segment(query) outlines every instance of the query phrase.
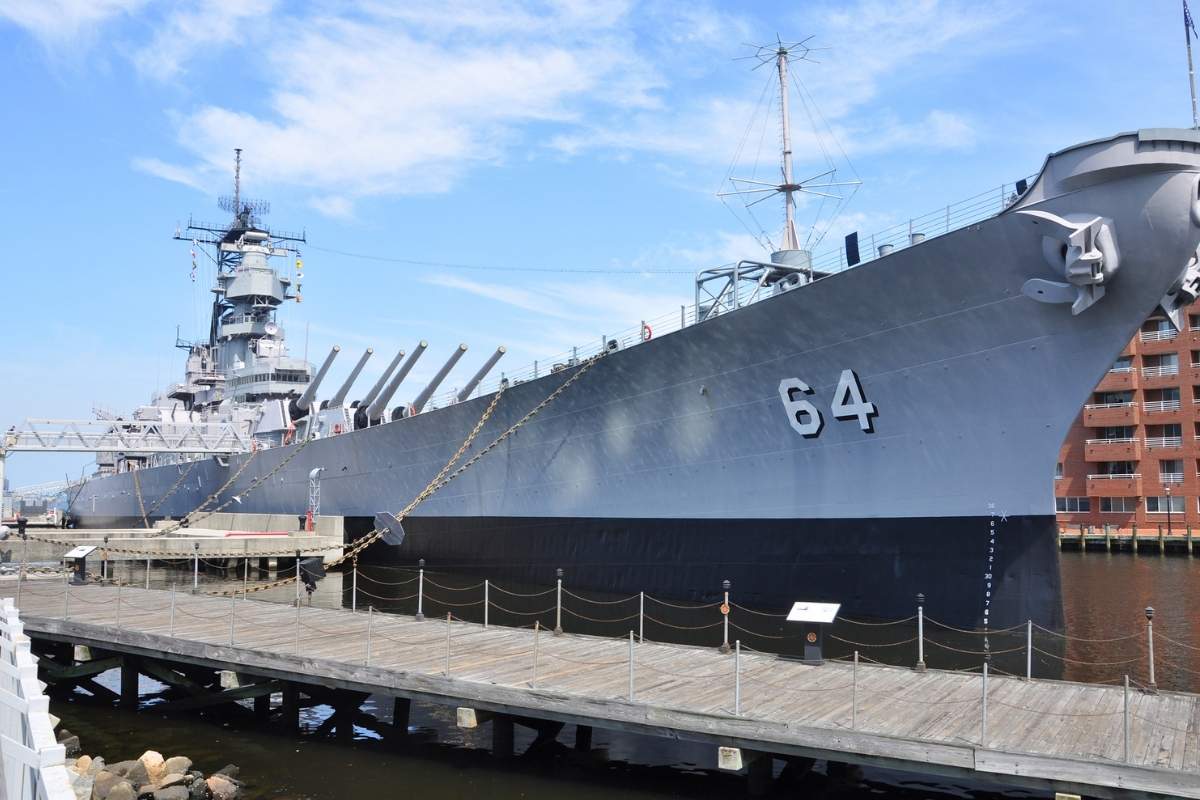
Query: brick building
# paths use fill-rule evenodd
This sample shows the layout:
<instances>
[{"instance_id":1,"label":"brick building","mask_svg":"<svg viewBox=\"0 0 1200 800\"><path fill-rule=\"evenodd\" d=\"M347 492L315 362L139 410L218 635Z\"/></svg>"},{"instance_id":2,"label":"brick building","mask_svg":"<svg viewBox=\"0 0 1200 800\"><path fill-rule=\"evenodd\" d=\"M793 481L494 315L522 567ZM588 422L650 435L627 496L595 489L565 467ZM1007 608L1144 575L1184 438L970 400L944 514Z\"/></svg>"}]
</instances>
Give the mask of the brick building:
<instances>
[{"instance_id":1,"label":"brick building","mask_svg":"<svg viewBox=\"0 0 1200 800\"><path fill-rule=\"evenodd\" d=\"M1148 319L1092 393L1061 449L1055 476L1056 511L1060 527L1103 526L1156 530L1160 524L1182 534L1186 526L1200 528L1200 301L1188 308L1188 329L1178 333L1160 311Z\"/></svg>"}]
</instances>

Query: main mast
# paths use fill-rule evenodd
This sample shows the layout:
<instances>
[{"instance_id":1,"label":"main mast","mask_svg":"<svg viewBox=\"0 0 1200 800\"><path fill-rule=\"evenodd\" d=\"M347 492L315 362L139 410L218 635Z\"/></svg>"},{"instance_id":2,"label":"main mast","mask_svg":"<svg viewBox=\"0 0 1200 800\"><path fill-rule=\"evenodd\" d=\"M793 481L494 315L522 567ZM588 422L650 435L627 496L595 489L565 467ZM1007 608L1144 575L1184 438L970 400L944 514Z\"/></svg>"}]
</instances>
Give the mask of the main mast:
<instances>
[{"instance_id":1,"label":"main mast","mask_svg":"<svg viewBox=\"0 0 1200 800\"><path fill-rule=\"evenodd\" d=\"M780 43L776 53L777 70L779 79L782 139L782 163L783 183L780 188L785 197L785 225L780 250L800 250L799 243L795 228L795 209L794 192L797 188L793 183L791 138L790 133L789 94L787 90L788 78L788 64L789 50Z\"/></svg>"}]
</instances>

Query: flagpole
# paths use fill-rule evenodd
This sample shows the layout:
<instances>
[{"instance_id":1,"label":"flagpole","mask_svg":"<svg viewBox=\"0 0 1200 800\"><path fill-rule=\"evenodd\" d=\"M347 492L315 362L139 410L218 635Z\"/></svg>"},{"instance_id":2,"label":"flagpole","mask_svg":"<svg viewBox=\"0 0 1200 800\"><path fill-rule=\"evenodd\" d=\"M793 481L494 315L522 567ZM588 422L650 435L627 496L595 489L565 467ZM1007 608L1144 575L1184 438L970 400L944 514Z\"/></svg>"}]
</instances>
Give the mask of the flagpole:
<instances>
[{"instance_id":1,"label":"flagpole","mask_svg":"<svg viewBox=\"0 0 1200 800\"><path fill-rule=\"evenodd\" d=\"M1195 81L1191 43L1191 35L1194 25L1187 4L1187 0L1182 0L1185 28L1185 38L1187 49L1187 56L1193 120L1193 129L1200 129L1200 115L1198 115Z\"/></svg>"}]
</instances>

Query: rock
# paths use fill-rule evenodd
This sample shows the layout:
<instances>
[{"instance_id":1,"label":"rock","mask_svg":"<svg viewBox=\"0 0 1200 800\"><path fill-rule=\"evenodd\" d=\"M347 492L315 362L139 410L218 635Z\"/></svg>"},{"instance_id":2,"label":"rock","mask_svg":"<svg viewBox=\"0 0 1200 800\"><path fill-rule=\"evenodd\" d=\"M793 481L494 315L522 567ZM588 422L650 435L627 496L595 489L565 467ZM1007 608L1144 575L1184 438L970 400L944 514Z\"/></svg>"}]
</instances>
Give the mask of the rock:
<instances>
[{"instance_id":1,"label":"rock","mask_svg":"<svg viewBox=\"0 0 1200 800\"><path fill-rule=\"evenodd\" d=\"M107 770L121 777L127 777L132 769L141 762L133 760L126 760L108 766Z\"/></svg>"},{"instance_id":2,"label":"rock","mask_svg":"<svg viewBox=\"0 0 1200 800\"><path fill-rule=\"evenodd\" d=\"M89 766L88 766L86 774L94 779L100 772L105 770L106 765L104 759L98 756L93 758Z\"/></svg>"},{"instance_id":3,"label":"rock","mask_svg":"<svg viewBox=\"0 0 1200 800\"><path fill-rule=\"evenodd\" d=\"M139 760L133 762L128 768L124 776L137 787L151 782L150 776L145 764Z\"/></svg>"},{"instance_id":4,"label":"rock","mask_svg":"<svg viewBox=\"0 0 1200 800\"><path fill-rule=\"evenodd\" d=\"M164 763L164 769L166 774L178 773L179 774L186 774L191 770L193 763L191 759L184 756L176 756L167 759Z\"/></svg>"},{"instance_id":5,"label":"rock","mask_svg":"<svg viewBox=\"0 0 1200 800\"><path fill-rule=\"evenodd\" d=\"M215 774L206 780L207 785L212 794L213 800L236 800L239 793L239 789L237 785L223 774Z\"/></svg>"},{"instance_id":6,"label":"rock","mask_svg":"<svg viewBox=\"0 0 1200 800\"><path fill-rule=\"evenodd\" d=\"M94 779L92 796L92 800L106 800L110 792L115 785L124 781L121 777L114 774L110 771L106 769L97 773Z\"/></svg>"},{"instance_id":7,"label":"rock","mask_svg":"<svg viewBox=\"0 0 1200 800\"><path fill-rule=\"evenodd\" d=\"M122 780L113 787L107 795L106 800L136 800L137 792L129 782Z\"/></svg>"},{"instance_id":8,"label":"rock","mask_svg":"<svg viewBox=\"0 0 1200 800\"><path fill-rule=\"evenodd\" d=\"M93 787L94 777L84 774L79 777L72 787L77 800L91 800Z\"/></svg>"},{"instance_id":9,"label":"rock","mask_svg":"<svg viewBox=\"0 0 1200 800\"><path fill-rule=\"evenodd\" d=\"M167 788L178 785L190 785L193 779L190 775L175 773L167 773L158 783L158 789Z\"/></svg>"},{"instance_id":10,"label":"rock","mask_svg":"<svg viewBox=\"0 0 1200 800\"><path fill-rule=\"evenodd\" d=\"M162 755L156 751L148 750L141 755L138 760L144 765L147 771L150 781L157 782L165 774L164 759Z\"/></svg>"},{"instance_id":11,"label":"rock","mask_svg":"<svg viewBox=\"0 0 1200 800\"><path fill-rule=\"evenodd\" d=\"M190 800L211 800L212 794L205 780L201 777L192 783L190 789Z\"/></svg>"},{"instance_id":12,"label":"rock","mask_svg":"<svg viewBox=\"0 0 1200 800\"><path fill-rule=\"evenodd\" d=\"M153 800L190 800L191 796L189 789L183 786L172 786L172 787L160 789L153 793Z\"/></svg>"},{"instance_id":13,"label":"rock","mask_svg":"<svg viewBox=\"0 0 1200 800\"><path fill-rule=\"evenodd\" d=\"M237 779L240 773L240 769L236 765L228 764L221 769L214 772L214 775L220 775L232 779Z\"/></svg>"},{"instance_id":14,"label":"rock","mask_svg":"<svg viewBox=\"0 0 1200 800\"><path fill-rule=\"evenodd\" d=\"M57 741L64 746L66 757L74 757L81 754L81 749L79 737L70 733L70 731L64 728L58 732Z\"/></svg>"},{"instance_id":15,"label":"rock","mask_svg":"<svg viewBox=\"0 0 1200 800\"><path fill-rule=\"evenodd\" d=\"M87 755L80 755L75 763L74 769L76 773L81 775L86 773L92 762L92 758Z\"/></svg>"}]
</instances>

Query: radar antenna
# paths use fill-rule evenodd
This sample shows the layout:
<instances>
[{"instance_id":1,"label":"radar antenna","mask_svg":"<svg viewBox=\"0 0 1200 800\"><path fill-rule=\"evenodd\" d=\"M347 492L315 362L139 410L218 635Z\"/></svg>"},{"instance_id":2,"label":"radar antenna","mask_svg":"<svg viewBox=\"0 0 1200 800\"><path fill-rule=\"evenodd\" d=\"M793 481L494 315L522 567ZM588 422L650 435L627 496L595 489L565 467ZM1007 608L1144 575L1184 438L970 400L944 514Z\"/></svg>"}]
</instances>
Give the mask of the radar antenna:
<instances>
[{"instance_id":1,"label":"radar antenna","mask_svg":"<svg viewBox=\"0 0 1200 800\"><path fill-rule=\"evenodd\" d=\"M847 199L840 193L843 187L857 187L862 184L860 180L837 181L836 166L797 182L793 176L792 150L789 103L789 64L791 60L816 62L810 55L817 49L809 46L812 36L798 42L784 43L778 36L775 44L754 46L754 52L742 59L752 59L758 62L754 69L774 63L777 73L780 108L781 142L780 166L782 181L777 183L747 178L729 177L734 188L718 193L718 197L761 195L745 204L747 208L778 194L784 195L784 224L779 251L796 251L802 248L795 228L796 192L837 200L839 204Z\"/></svg>"},{"instance_id":2,"label":"radar antenna","mask_svg":"<svg viewBox=\"0 0 1200 800\"><path fill-rule=\"evenodd\" d=\"M218 205L221 209L233 214L235 218L235 223L240 222L244 228L261 222L261 217L269 213L270 207L268 202L261 200L242 199L240 188L240 172L242 148L235 148L235 159L234 192L232 196L224 195L218 198Z\"/></svg>"}]
</instances>

